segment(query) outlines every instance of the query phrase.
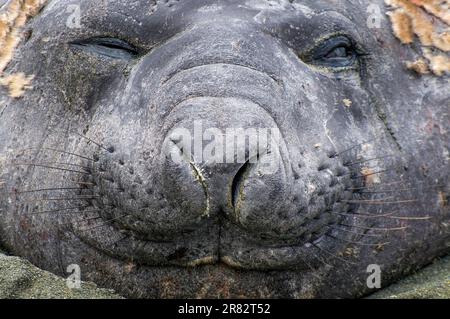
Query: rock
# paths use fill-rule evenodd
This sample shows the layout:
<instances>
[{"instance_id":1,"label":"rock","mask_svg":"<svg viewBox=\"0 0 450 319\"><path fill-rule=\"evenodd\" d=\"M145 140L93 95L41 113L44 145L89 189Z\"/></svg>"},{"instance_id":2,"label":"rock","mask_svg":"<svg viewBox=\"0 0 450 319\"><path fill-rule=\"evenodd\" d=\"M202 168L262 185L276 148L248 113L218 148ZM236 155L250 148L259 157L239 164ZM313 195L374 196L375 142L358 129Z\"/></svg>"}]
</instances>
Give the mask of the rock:
<instances>
[{"instance_id":1,"label":"rock","mask_svg":"<svg viewBox=\"0 0 450 319\"><path fill-rule=\"evenodd\" d=\"M12 257L0 254L0 298L16 299L116 299L121 298L112 291L103 289L98 289L96 285L91 283L82 283L81 289L69 289L66 283L66 280L50 273L37 268L27 261L17 257Z\"/></svg>"},{"instance_id":2,"label":"rock","mask_svg":"<svg viewBox=\"0 0 450 319\"><path fill-rule=\"evenodd\" d=\"M370 296L371 299L450 299L450 256L437 261L426 268L411 276L404 279L393 285Z\"/></svg>"}]
</instances>

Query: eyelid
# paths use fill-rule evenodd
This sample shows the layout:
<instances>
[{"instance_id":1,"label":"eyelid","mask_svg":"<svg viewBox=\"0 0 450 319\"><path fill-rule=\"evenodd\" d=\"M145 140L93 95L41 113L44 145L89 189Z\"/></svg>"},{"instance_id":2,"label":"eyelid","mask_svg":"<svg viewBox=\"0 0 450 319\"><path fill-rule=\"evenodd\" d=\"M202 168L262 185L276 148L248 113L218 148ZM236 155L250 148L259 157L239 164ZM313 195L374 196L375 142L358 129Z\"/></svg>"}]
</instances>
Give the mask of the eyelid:
<instances>
[{"instance_id":1,"label":"eyelid","mask_svg":"<svg viewBox=\"0 0 450 319\"><path fill-rule=\"evenodd\" d=\"M119 59L131 59L135 58L139 56L139 52L137 48L127 42L120 39L115 38L101 37L96 37L83 40L79 40L68 43L71 47L92 53L105 56L112 58Z\"/></svg>"},{"instance_id":2,"label":"eyelid","mask_svg":"<svg viewBox=\"0 0 450 319\"><path fill-rule=\"evenodd\" d=\"M313 67L338 73L339 72L351 70L358 70L361 65L361 58L367 55L363 51L361 46L352 39L354 38L345 33L340 32L338 33L329 34L316 42L317 44L305 50L303 53L299 54L300 59L305 63ZM340 47L345 47L353 52L352 58L333 58L327 59L326 55L335 49Z\"/></svg>"},{"instance_id":3,"label":"eyelid","mask_svg":"<svg viewBox=\"0 0 450 319\"><path fill-rule=\"evenodd\" d=\"M352 43L351 40L344 36L340 36L332 38L331 38L324 41L317 47L313 50L313 56L311 56L315 59L319 59L325 56L333 50L339 47L343 47L350 48L352 47Z\"/></svg>"}]
</instances>

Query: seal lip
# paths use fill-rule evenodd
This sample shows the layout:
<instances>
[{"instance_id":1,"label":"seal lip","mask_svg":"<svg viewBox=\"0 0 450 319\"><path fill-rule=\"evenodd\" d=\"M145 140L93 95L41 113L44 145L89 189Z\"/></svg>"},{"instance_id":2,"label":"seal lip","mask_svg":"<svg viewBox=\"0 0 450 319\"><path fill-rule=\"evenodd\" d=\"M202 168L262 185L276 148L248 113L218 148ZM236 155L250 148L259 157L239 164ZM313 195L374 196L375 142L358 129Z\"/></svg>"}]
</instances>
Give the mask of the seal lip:
<instances>
[{"instance_id":1,"label":"seal lip","mask_svg":"<svg viewBox=\"0 0 450 319\"><path fill-rule=\"evenodd\" d=\"M312 261L306 265L305 261L309 259L315 246L319 244L324 240L324 236L312 242L296 246L264 247L242 246L238 247L234 247L232 252L224 249L219 245L213 253L194 256L187 259L180 260L176 258L180 251L179 245L172 243L153 242L121 237L111 243L105 243L104 238L94 238L101 237L100 234L92 236L81 235L75 231L74 235L86 245L102 254L119 261L124 261L131 260L140 264L145 267L156 267L171 266L183 268L192 268L200 266L212 265L215 266L224 265L229 268L253 271L274 270L278 271L285 270L308 270L312 264L320 267L320 260ZM331 243L333 247L342 246L341 242Z\"/></svg>"}]
</instances>

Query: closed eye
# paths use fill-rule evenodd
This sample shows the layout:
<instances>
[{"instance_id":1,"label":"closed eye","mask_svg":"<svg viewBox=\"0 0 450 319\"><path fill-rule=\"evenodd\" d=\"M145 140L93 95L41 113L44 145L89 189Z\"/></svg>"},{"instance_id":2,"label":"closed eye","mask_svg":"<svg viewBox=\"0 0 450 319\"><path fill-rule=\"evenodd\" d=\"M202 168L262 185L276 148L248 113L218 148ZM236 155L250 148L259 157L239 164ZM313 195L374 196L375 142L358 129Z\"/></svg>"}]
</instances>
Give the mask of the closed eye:
<instances>
[{"instance_id":1,"label":"closed eye","mask_svg":"<svg viewBox=\"0 0 450 319\"><path fill-rule=\"evenodd\" d=\"M84 40L79 40L71 42L70 45L73 48L82 50L91 53L104 56L111 58L129 60L135 58L139 56L139 52L137 48L125 41L115 38L101 37L96 38L92 38Z\"/></svg>"},{"instance_id":2,"label":"closed eye","mask_svg":"<svg viewBox=\"0 0 450 319\"><path fill-rule=\"evenodd\" d=\"M363 55L355 46L352 40L345 36L336 36L324 41L310 52L304 59L307 63L332 69L336 71L351 68L358 68L359 58Z\"/></svg>"}]
</instances>

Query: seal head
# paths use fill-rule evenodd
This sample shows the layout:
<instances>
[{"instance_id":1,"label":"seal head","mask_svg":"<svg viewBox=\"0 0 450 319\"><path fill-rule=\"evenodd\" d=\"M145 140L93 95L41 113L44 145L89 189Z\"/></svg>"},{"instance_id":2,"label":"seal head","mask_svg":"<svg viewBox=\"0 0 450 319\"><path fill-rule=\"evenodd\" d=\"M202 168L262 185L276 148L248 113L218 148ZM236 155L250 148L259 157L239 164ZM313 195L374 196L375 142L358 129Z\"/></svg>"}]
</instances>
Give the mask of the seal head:
<instances>
[{"instance_id":1,"label":"seal head","mask_svg":"<svg viewBox=\"0 0 450 319\"><path fill-rule=\"evenodd\" d=\"M80 264L84 278L134 297L343 297L363 295L371 291L366 284L368 265L382 265L386 283L448 251L449 229L448 184L448 84L444 78L414 76L397 57L415 53L398 43L391 33L388 20L380 17L383 27L374 31L366 26L366 5L331 4L327 1L127 1L110 1L100 4L81 0L82 17L80 27L67 27L67 1L52 0L27 26L32 32L7 70L34 74L33 87L20 99L6 98L0 113L0 166L5 193L1 200L0 228L5 245L14 252L55 273L64 273L69 264Z\"/></svg>"}]
</instances>

